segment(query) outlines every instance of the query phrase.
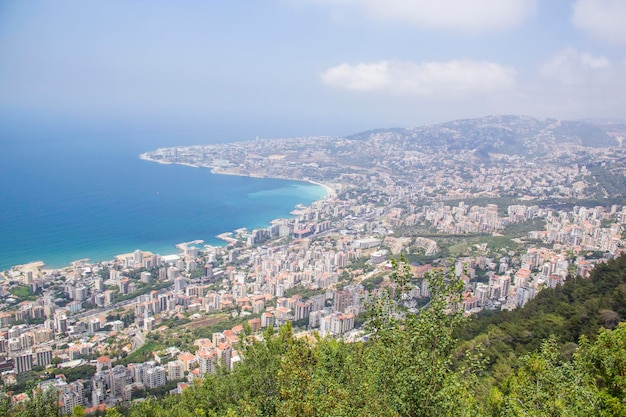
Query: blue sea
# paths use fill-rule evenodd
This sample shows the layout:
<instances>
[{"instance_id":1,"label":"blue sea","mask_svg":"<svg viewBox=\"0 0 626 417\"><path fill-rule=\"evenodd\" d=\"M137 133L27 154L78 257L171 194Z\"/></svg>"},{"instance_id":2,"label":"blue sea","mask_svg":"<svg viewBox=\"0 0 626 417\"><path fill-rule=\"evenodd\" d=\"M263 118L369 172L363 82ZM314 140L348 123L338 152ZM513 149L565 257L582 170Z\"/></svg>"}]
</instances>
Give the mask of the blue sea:
<instances>
[{"instance_id":1,"label":"blue sea","mask_svg":"<svg viewBox=\"0 0 626 417\"><path fill-rule=\"evenodd\" d=\"M108 129L104 131L51 130L33 128L0 132L0 271L15 265L40 260L51 268L63 267L73 260L88 258L95 262L112 259L115 255L141 249L165 255L178 252L174 244L200 239L211 245L224 245L215 235L242 227L266 227L273 218L288 217L297 204L307 205L324 197L326 192L322 187L297 181L252 178L212 174L209 170L176 165L162 165L138 159L140 153L162 147L224 142L219 138L200 134L144 132Z\"/></svg>"}]
</instances>

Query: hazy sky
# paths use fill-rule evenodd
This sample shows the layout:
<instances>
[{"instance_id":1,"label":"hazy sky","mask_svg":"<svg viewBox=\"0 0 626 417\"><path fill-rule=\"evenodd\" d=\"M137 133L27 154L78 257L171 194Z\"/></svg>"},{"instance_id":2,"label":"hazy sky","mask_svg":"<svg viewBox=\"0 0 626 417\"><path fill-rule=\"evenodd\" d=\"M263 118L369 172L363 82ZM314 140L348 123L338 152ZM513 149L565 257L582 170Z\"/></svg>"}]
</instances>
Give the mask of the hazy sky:
<instances>
[{"instance_id":1,"label":"hazy sky","mask_svg":"<svg viewBox=\"0 0 626 417\"><path fill-rule=\"evenodd\" d=\"M98 122L150 123L183 126L231 125L267 136L323 134L345 134L376 127L409 126L493 114L519 114L557 118L626 117L626 0L273 0L189 1L127 0L91 1L39 0L18 1L0 0L0 118L53 119L67 123Z\"/></svg>"}]
</instances>

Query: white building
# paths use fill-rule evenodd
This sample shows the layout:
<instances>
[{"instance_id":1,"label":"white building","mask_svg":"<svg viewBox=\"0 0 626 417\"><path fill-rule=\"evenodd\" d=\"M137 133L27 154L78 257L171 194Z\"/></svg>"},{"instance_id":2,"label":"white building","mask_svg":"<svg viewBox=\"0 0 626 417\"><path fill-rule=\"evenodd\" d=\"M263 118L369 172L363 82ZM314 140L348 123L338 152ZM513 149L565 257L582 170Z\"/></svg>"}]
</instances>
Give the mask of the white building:
<instances>
[{"instance_id":1,"label":"white building","mask_svg":"<svg viewBox=\"0 0 626 417\"><path fill-rule=\"evenodd\" d=\"M145 372L144 379L144 384L148 389L152 389L166 384L166 373L164 367L160 366L156 366L149 369Z\"/></svg>"}]
</instances>

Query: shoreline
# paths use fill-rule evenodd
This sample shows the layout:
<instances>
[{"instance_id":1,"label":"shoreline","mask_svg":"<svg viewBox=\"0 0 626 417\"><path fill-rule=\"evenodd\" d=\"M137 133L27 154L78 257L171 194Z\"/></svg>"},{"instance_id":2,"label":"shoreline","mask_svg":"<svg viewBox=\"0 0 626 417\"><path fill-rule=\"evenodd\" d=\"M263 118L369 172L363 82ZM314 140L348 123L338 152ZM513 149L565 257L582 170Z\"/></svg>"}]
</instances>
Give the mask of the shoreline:
<instances>
[{"instance_id":1,"label":"shoreline","mask_svg":"<svg viewBox=\"0 0 626 417\"><path fill-rule=\"evenodd\" d=\"M228 175L253 178L285 180L311 184L321 187L326 191L326 195L311 202L307 207L318 202L329 200L336 197L337 193L334 188L329 185L310 179L298 179L275 176L271 177L254 173L248 174L239 173L224 171L219 168L180 162L172 162L154 159L149 157L146 152L139 155L139 159L149 162L153 162L164 165L180 165L195 168L206 168L210 169L211 173L217 175ZM32 268L34 272L38 272L37 269L43 273L49 273L62 270L73 267L80 263L85 263L89 258L82 258L69 261L63 266L51 268L46 268L46 263L42 260L38 260L20 264L13 265L0 271L0 280L8 275L11 276L16 273L21 275ZM236 231L229 231L213 236L224 243L218 246L224 246L237 241L233 236ZM92 264L114 262L120 257L127 255L127 253L115 254L112 258L89 262ZM182 248L187 244L201 241L195 240L190 242L183 242L172 244L173 252L177 251L184 252ZM297 207L289 211L289 215L294 216L292 213ZM270 225L279 218L271 220L268 224ZM138 249L144 252L152 252L140 248Z\"/></svg>"},{"instance_id":2,"label":"shoreline","mask_svg":"<svg viewBox=\"0 0 626 417\"><path fill-rule=\"evenodd\" d=\"M336 198L337 194L336 190L330 186L326 184L313 180L307 179L309 180L305 180L305 181L318 186L322 187L327 191L327 195L321 200L316 200L319 201L326 200L334 198Z\"/></svg>"},{"instance_id":3,"label":"shoreline","mask_svg":"<svg viewBox=\"0 0 626 417\"><path fill-rule=\"evenodd\" d=\"M319 200L315 200L315 202L336 197L337 193L335 189L329 185L315 180L294 178L279 176L270 176L253 173L246 174L228 171L218 167L181 162L173 162L155 159L148 156L148 153L139 154L139 158L144 161L153 162L164 165L179 165L197 168L204 168L209 169L212 174L221 175L228 175L253 178L286 180L290 181L303 182L319 186L325 189L328 194Z\"/></svg>"}]
</instances>

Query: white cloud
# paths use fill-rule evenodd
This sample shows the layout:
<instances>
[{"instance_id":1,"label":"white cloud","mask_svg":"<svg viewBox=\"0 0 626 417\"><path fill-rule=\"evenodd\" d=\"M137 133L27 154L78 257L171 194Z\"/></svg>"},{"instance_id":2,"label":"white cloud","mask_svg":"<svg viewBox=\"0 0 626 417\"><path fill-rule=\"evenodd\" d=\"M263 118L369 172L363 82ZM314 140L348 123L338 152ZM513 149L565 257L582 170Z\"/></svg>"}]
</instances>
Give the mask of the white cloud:
<instances>
[{"instance_id":1,"label":"white cloud","mask_svg":"<svg viewBox=\"0 0 626 417\"><path fill-rule=\"evenodd\" d=\"M321 74L321 81L330 86L360 91L381 92L399 95L409 95L427 97L444 97L491 93L503 90L510 90L515 84L515 70L492 62L460 61L419 63L398 61L393 60L351 65L344 63L329 69Z\"/></svg>"},{"instance_id":2,"label":"white cloud","mask_svg":"<svg viewBox=\"0 0 626 417\"><path fill-rule=\"evenodd\" d=\"M600 56L596 57L588 53L581 53L579 56L581 63L586 66L593 69L597 69L606 68L610 66L611 64L610 60L604 56Z\"/></svg>"},{"instance_id":3,"label":"white cloud","mask_svg":"<svg viewBox=\"0 0 626 417\"><path fill-rule=\"evenodd\" d=\"M605 41L616 44L626 44L626 1L622 0L577 0L573 7L572 23L576 27L583 30L592 36Z\"/></svg>"},{"instance_id":4,"label":"white cloud","mask_svg":"<svg viewBox=\"0 0 626 417\"><path fill-rule=\"evenodd\" d=\"M603 56L595 56L591 54L577 51L576 49L569 48L560 52L543 65L541 69L544 76L548 77L561 84L567 86L582 85L601 81L610 77L613 72L611 62L609 59Z\"/></svg>"},{"instance_id":5,"label":"white cloud","mask_svg":"<svg viewBox=\"0 0 626 417\"><path fill-rule=\"evenodd\" d=\"M345 11L349 12L355 10L364 14L373 19L407 23L419 27L475 32L496 29L504 29L517 26L536 10L536 0L371 0L309 0L318 3L331 5L331 11L336 15L338 11Z\"/></svg>"},{"instance_id":6,"label":"white cloud","mask_svg":"<svg viewBox=\"0 0 626 417\"><path fill-rule=\"evenodd\" d=\"M623 75L626 71L626 60L618 59L611 60L603 56L599 56L569 48L556 54L541 67L542 78L538 80L535 85L527 87L529 101L524 105L528 107L535 106L536 111L562 118L612 117L623 119L623 109L625 104L626 90L626 80Z\"/></svg>"}]
</instances>

